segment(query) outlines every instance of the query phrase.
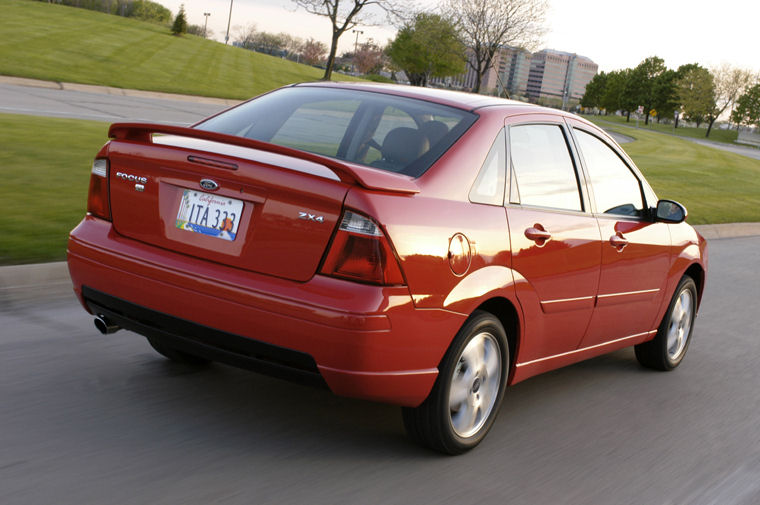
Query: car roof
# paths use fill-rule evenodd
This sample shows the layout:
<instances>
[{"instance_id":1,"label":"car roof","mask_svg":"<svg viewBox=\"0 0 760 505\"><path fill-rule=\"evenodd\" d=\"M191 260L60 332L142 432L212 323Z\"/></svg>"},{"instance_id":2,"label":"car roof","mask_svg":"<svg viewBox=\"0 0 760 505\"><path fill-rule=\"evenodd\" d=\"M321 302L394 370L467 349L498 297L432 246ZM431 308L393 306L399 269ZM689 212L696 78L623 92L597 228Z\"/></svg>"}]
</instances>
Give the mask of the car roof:
<instances>
[{"instance_id":1,"label":"car roof","mask_svg":"<svg viewBox=\"0 0 760 505\"><path fill-rule=\"evenodd\" d=\"M318 87L335 88L374 92L399 96L429 101L470 111L487 106L513 106L542 108L524 102L460 91L432 88L428 88L404 85L369 82L365 83L347 82L312 82L294 85L302 87Z\"/></svg>"}]
</instances>

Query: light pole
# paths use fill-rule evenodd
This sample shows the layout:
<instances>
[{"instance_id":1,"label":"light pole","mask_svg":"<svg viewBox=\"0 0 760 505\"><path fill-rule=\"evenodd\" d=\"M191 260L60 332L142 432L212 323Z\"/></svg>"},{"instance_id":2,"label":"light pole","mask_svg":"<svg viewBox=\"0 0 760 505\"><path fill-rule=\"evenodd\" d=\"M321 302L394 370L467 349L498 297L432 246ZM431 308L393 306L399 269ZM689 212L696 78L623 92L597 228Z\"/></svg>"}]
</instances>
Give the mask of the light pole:
<instances>
[{"instance_id":1,"label":"light pole","mask_svg":"<svg viewBox=\"0 0 760 505\"><path fill-rule=\"evenodd\" d=\"M229 13L227 30L225 38L225 44L227 44L229 39L229 35L231 18L233 4L233 0L230 0L230 9Z\"/></svg>"},{"instance_id":2,"label":"light pole","mask_svg":"<svg viewBox=\"0 0 760 505\"><path fill-rule=\"evenodd\" d=\"M356 71L356 67L355 63L356 57L358 50L358 39L359 35L364 33L363 31L355 29L351 32L356 34L355 43L355 48L353 60L352 65L354 74Z\"/></svg>"},{"instance_id":3,"label":"light pole","mask_svg":"<svg viewBox=\"0 0 760 505\"><path fill-rule=\"evenodd\" d=\"M211 14L208 12L204 12L205 19L203 35L205 39L206 38L207 30L207 26L208 18Z\"/></svg>"}]
</instances>

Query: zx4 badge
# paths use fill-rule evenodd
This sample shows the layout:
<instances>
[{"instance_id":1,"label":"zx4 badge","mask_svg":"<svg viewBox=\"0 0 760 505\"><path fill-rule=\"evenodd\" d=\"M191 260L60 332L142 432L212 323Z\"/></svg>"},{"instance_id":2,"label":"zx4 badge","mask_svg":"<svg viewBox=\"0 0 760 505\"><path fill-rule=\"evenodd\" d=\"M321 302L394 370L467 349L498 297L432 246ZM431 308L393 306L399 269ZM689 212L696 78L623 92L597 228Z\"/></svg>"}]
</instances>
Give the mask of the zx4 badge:
<instances>
[{"instance_id":1,"label":"zx4 badge","mask_svg":"<svg viewBox=\"0 0 760 505\"><path fill-rule=\"evenodd\" d=\"M298 212L299 216L298 215L299 219L300 219L322 223L324 222L324 218L323 216L319 216L306 212L300 211Z\"/></svg>"}]
</instances>

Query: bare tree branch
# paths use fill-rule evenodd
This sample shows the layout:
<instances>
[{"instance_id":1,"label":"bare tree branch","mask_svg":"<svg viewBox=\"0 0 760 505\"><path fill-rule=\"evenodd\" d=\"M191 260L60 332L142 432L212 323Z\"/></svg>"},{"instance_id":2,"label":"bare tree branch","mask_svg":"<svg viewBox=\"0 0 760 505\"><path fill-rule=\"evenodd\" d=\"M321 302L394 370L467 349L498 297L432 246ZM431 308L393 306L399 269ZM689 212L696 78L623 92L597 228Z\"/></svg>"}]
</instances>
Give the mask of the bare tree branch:
<instances>
[{"instance_id":1,"label":"bare tree branch","mask_svg":"<svg viewBox=\"0 0 760 505\"><path fill-rule=\"evenodd\" d=\"M476 74L476 81L473 91L480 91L482 80L486 73L493 65L494 56L501 46L515 46L532 50L540 41L545 32L544 24L547 8L546 0L445 0L444 10L450 18L456 21L464 43L468 48L470 56L467 62Z\"/></svg>"},{"instance_id":2,"label":"bare tree branch","mask_svg":"<svg viewBox=\"0 0 760 505\"><path fill-rule=\"evenodd\" d=\"M404 18L404 7L408 0L292 0L297 6L312 14L326 17L331 21L332 27L331 45L324 77L327 81L331 77L337 51L338 40L345 32L354 28L359 25L373 25L379 23L381 17L393 24L398 23Z\"/></svg>"},{"instance_id":3,"label":"bare tree branch","mask_svg":"<svg viewBox=\"0 0 760 505\"><path fill-rule=\"evenodd\" d=\"M743 92L753 82L753 76L751 72L744 69L733 67L727 64L724 64L711 70L714 80L714 101L715 105L708 117L708 128L705 136L708 137L714 123L729 107L733 107L736 101Z\"/></svg>"}]
</instances>

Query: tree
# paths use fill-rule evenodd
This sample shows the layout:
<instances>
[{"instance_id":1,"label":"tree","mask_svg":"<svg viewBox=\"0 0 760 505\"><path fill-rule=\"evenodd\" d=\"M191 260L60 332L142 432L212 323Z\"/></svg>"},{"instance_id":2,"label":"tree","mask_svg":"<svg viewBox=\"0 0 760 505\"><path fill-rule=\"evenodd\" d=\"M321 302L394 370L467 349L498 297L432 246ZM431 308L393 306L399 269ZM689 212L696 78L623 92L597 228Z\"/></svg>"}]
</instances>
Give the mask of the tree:
<instances>
[{"instance_id":1,"label":"tree","mask_svg":"<svg viewBox=\"0 0 760 505\"><path fill-rule=\"evenodd\" d=\"M212 29L205 27L201 25L189 24L187 27L187 33L198 36L204 38L209 38L209 39L213 38L214 33Z\"/></svg>"},{"instance_id":2,"label":"tree","mask_svg":"<svg viewBox=\"0 0 760 505\"><path fill-rule=\"evenodd\" d=\"M185 12L184 5L183 3L180 7L179 11L174 20L171 31L175 35L181 35L187 32L187 22Z\"/></svg>"},{"instance_id":3,"label":"tree","mask_svg":"<svg viewBox=\"0 0 760 505\"><path fill-rule=\"evenodd\" d=\"M418 13L412 21L408 22L401 28L396 37L388 47L388 55L395 66L404 71L413 86L426 86L428 80L432 77L441 77L463 73L466 69L465 46L460 40L454 23L438 14L426 13Z\"/></svg>"},{"instance_id":4,"label":"tree","mask_svg":"<svg viewBox=\"0 0 760 505\"><path fill-rule=\"evenodd\" d=\"M622 70L612 71L607 74L606 86L600 102L601 107L609 111L624 110L627 112L627 120L630 121L630 113L636 106L635 101L626 92L626 86L631 74L631 69L626 69Z\"/></svg>"},{"instance_id":5,"label":"tree","mask_svg":"<svg viewBox=\"0 0 760 505\"><path fill-rule=\"evenodd\" d=\"M595 108L602 108L602 102L608 79L608 74L602 71L594 76L590 82L586 86L584 95L581 99L580 104L582 107Z\"/></svg>"},{"instance_id":6,"label":"tree","mask_svg":"<svg viewBox=\"0 0 760 505\"><path fill-rule=\"evenodd\" d=\"M142 20L167 24L171 19L171 11L158 3L147 0L133 0L127 4L126 16Z\"/></svg>"},{"instance_id":7,"label":"tree","mask_svg":"<svg viewBox=\"0 0 760 505\"><path fill-rule=\"evenodd\" d=\"M240 47L247 49L254 49L254 42L257 33L255 24L250 24L245 26L236 25L233 29L234 31L234 43Z\"/></svg>"},{"instance_id":8,"label":"tree","mask_svg":"<svg viewBox=\"0 0 760 505\"><path fill-rule=\"evenodd\" d=\"M280 34L276 34L267 32L256 32L253 37L252 43L252 47L255 51L271 55L280 55L284 48L285 42Z\"/></svg>"},{"instance_id":9,"label":"tree","mask_svg":"<svg viewBox=\"0 0 760 505\"><path fill-rule=\"evenodd\" d=\"M674 113L679 105L677 81L678 77L678 72L668 69L655 78L653 85L653 107L657 112L657 119L658 124L662 118L673 117Z\"/></svg>"},{"instance_id":10,"label":"tree","mask_svg":"<svg viewBox=\"0 0 760 505\"><path fill-rule=\"evenodd\" d=\"M311 65L317 65L323 61L328 49L326 45L319 41L309 38L304 44L302 51L302 58L305 63Z\"/></svg>"},{"instance_id":11,"label":"tree","mask_svg":"<svg viewBox=\"0 0 760 505\"><path fill-rule=\"evenodd\" d=\"M401 17L401 4L406 0L291 0L298 6L313 14L326 17L330 20L332 27L331 43L323 80L330 80L335 62L339 38L347 31L355 27L359 24L370 24L372 20L372 10L384 12L390 22Z\"/></svg>"},{"instance_id":12,"label":"tree","mask_svg":"<svg viewBox=\"0 0 760 505\"><path fill-rule=\"evenodd\" d=\"M383 68L386 57L384 49L380 47L371 40L362 44L358 47L356 52L353 57L355 67L358 72L362 74L378 73Z\"/></svg>"},{"instance_id":13,"label":"tree","mask_svg":"<svg viewBox=\"0 0 760 505\"><path fill-rule=\"evenodd\" d=\"M739 125L754 125L760 127L760 82L751 87L741 96L737 99L735 108L732 114L732 120Z\"/></svg>"},{"instance_id":14,"label":"tree","mask_svg":"<svg viewBox=\"0 0 760 505\"><path fill-rule=\"evenodd\" d=\"M652 110L656 105L659 97L658 96L657 82L667 70L664 64L664 59L654 56L646 59L631 71L630 75L626 83L625 94L639 106L643 106L645 111L647 111L645 125L649 123L649 116L648 111Z\"/></svg>"},{"instance_id":15,"label":"tree","mask_svg":"<svg viewBox=\"0 0 760 505\"><path fill-rule=\"evenodd\" d=\"M288 34L283 32L283 33L278 34L283 42L283 48L286 53L289 59L295 59L300 56L303 50L304 44L304 40L299 37Z\"/></svg>"},{"instance_id":16,"label":"tree","mask_svg":"<svg viewBox=\"0 0 760 505\"><path fill-rule=\"evenodd\" d=\"M454 21L469 52L468 64L476 74L476 80L472 90L479 93L484 76L493 65L494 55L499 48L506 45L530 48L537 44L544 32L544 21L548 7L545 0L446 0L445 9L447 17Z\"/></svg>"},{"instance_id":17,"label":"tree","mask_svg":"<svg viewBox=\"0 0 760 505\"><path fill-rule=\"evenodd\" d=\"M732 106L745 89L752 81L752 74L746 70L732 67L727 64L725 64L712 70L712 74L714 79L714 106L707 116L708 126L705 137L709 137L713 124L721 114Z\"/></svg>"},{"instance_id":18,"label":"tree","mask_svg":"<svg viewBox=\"0 0 760 505\"><path fill-rule=\"evenodd\" d=\"M689 64L679 67L678 72L677 86L679 99L683 109L684 119L695 122L697 127L706 120L708 115L715 105L714 100L714 83L712 74L706 69L697 64Z\"/></svg>"}]
</instances>

